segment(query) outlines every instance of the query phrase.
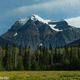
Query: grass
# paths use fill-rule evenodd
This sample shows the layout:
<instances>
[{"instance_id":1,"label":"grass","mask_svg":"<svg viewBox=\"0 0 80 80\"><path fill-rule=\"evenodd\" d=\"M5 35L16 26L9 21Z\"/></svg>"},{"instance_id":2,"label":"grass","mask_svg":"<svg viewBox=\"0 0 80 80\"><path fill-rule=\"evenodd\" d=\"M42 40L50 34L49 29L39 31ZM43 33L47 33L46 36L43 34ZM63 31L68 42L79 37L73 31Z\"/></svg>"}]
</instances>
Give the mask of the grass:
<instances>
[{"instance_id":1,"label":"grass","mask_svg":"<svg viewBox=\"0 0 80 80\"><path fill-rule=\"evenodd\" d=\"M80 80L80 72L78 71L12 71L8 72L6 71L2 71L4 72L0 72L0 80Z\"/></svg>"}]
</instances>

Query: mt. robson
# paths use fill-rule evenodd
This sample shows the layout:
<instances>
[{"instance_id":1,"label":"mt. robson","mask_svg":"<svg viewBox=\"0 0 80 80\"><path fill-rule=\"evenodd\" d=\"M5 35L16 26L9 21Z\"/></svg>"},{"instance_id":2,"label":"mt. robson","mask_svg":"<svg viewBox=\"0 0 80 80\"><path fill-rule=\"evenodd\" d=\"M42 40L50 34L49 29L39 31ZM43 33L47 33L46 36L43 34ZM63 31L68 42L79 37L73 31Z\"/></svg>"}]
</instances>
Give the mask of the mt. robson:
<instances>
[{"instance_id":1,"label":"mt. robson","mask_svg":"<svg viewBox=\"0 0 80 80\"><path fill-rule=\"evenodd\" d=\"M2 45L1 43L5 40L5 42L12 44L13 43L17 45L18 46L26 47L37 48L38 46L49 47L49 46L56 47L64 47L64 46L76 41L80 39L80 28L79 28L76 26L72 25L72 21L74 25L75 22L76 24L75 20L76 22L75 18L67 19L66 19L62 21L58 21L46 20L42 18L37 15L33 15L29 18L21 19L15 22L9 30L0 37L4 39L4 40L0 40L1 41L0 44ZM78 19L77 22L78 23L79 23Z\"/></svg>"}]
</instances>

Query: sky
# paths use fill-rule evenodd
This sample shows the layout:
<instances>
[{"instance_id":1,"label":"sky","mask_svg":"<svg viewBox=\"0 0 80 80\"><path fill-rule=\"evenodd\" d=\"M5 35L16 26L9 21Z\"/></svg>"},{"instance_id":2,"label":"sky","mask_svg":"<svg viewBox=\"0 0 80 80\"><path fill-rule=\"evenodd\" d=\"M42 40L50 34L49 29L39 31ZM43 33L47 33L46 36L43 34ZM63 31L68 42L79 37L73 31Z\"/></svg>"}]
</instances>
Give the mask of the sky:
<instances>
[{"instance_id":1,"label":"sky","mask_svg":"<svg viewBox=\"0 0 80 80\"><path fill-rule=\"evenodd\" d=\"M23 18L28 17L26 16L31 16L32 14L36 14L46 19L57 20L62 20L75 17L79 17L80 15L80 0L0 0L0 34L2 34L8 30L15 22L15 21L20 19Z\"/></svg>"}]
</instances>

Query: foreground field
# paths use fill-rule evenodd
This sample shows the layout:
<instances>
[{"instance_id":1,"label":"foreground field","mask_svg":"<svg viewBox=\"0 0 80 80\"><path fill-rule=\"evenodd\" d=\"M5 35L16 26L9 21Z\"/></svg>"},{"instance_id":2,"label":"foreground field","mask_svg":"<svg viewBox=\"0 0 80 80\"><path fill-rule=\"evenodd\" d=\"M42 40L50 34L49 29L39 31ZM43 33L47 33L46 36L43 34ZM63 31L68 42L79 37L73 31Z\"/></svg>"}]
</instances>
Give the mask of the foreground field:
<instances>
[{"instance_id":1,"label":"foreground field","mask_svg":"<svg viewBox=\"0 0 80 80\"><path fill-rule=\"evenodd\" d=\"M0 72L0 80L80 80L80 72L78 71L15 71L7 72L3 71L5 72Z\"/></svg>"}]
</instances>

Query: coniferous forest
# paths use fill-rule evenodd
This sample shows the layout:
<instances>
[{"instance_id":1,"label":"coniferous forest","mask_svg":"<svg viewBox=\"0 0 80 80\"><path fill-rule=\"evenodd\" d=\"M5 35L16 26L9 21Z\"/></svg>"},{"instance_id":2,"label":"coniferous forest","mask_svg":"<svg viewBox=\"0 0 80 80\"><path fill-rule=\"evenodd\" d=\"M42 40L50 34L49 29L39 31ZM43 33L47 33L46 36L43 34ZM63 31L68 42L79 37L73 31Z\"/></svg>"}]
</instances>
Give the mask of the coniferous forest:
<instances>
[{"instance_id":1,"label":"coniferous forest","mask_svg":"<svg viewBox=\"0 0 80 80\"><path fill-rule=\"evenodd\" d=\"M30 48L29 46L29 48L23 47L25 48L20 47L16 47L15 45L11 47L7 45L8 46L2 47L0 47L0 71L9 70L7 71L16 70L80 70L80 48L79 46L75 47L77 46L72 47L56 48L52 48L51 46L48 48L43 47L39 47L36 49L35 50Z\"/></svg>"}]
</instances>

